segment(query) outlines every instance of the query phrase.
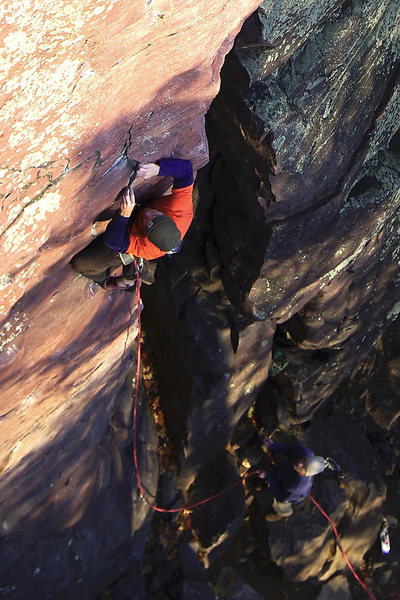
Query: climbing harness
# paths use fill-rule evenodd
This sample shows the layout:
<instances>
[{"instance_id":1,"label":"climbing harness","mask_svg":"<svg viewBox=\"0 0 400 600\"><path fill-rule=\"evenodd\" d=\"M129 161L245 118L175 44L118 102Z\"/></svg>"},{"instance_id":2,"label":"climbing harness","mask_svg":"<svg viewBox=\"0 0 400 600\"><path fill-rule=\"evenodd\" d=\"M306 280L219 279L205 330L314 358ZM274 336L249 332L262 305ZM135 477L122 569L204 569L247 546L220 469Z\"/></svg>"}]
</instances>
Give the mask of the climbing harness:
<instances>
[{"instance_id":1,"label":"climbing harness","mask_svg":"<svg viewBox=\"0 0 400 600\"><path fill-rule=\"evenodd\" d=\"M336 526L328 515L313 497L311 494L307 494L310 499L322 514L328 521L332 528L339 548L350 570L355 578L360 584L364 590L369 596L373 600L377 600L377 598L370 592L365 584L357 574L354 569L347 556L341 543L339 535Z\"/></svg>"},{"instance_id":2,"label":"climbing harness","mask_svg":"<svg viewBox=\"0 0 400 600\"><path fill-rule=\"evenodd\" d=\"M140 281L138 265L136 259L134 262L136 274L137 307L138 315L138 343L135 388L133 414L133 454L136 477L141 496L152 510L162 513L177 513L186 510L190 510L201 505L205 504L229 491L238 485L242 484L243 480L248 478L258 473L257 469L246 474L238 481L217 493L195 503L178 508L169 509L158 507L149 500L144 489L140 476L138 462L136 439L137 437L137 414L138 394L141 359L141 319L140 308L141 304L140 289Z\"/></svg>"}]
</instances>

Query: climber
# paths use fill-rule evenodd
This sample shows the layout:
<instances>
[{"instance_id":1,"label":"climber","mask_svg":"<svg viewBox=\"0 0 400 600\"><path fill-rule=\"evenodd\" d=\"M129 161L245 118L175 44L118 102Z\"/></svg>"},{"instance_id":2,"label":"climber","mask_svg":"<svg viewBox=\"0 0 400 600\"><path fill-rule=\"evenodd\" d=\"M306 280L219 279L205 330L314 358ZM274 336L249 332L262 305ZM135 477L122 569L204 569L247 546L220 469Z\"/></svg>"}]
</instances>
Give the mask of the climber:
<instances>
[{"instance_id":1,"label":"climber","mask_svg":"<svg viewBox=\"0 0 400 600\"><path fill-rule=\"evenodd\" d=\"M278 442L273 442L270 438L266 438L263 445L268 451L277 452L285 457L285 462L276 466L271 472L263 471L259 471L259 475L271 490L274 495L272 504L273 512L266 514L265 518L269 521L276 521L280 519L291 515L293 512L292 504L296 504L302 501L312 489L313 476L320 473L324 470L326 465L324 457L316 456L307 448L297 442L289 444L285 444Z\"/></svg>"},{"instance_id":2,"label":"climber","mask_svg":"<svg viewBox=\"0 0 400 600\"><path fill-rule=\"evenodd\" d=\"M165 255L177 252L193 218L192 196L193 184L193 169L190 161L176 158L160 159L154 163L139 164L137 171L137 179L148 179L155 176L172 176L174 181L164 194L143 207L137 205L133 189L129 186L120 191L121 202L120 210L108 224L104 233L98 236L85 248L72 258L71 265L74 270L102 286L107 290L133 290L135 283L134 258L140 266L140 278L144 283L151 284L154 280L155 260ZM111 270L123 265L122 275L117 277L109 277Z\"/></svg>"}]
</instances>

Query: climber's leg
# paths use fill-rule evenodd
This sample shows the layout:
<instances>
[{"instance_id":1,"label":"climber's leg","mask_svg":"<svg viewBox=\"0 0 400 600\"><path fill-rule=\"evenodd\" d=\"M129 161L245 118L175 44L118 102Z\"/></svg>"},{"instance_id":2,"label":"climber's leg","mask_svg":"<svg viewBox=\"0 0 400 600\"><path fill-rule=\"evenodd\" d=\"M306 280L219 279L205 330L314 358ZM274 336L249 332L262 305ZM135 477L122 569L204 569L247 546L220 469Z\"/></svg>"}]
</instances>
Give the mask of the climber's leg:
<instances>
[{"instance_id":1,"label":"climber's leg","mask_svg":"<svg viewBox=\"0 0 400 600\"><path fill-rule=\"evenodd\" d=\"M154 283L155 277L155 272L157 265L157 260L148 261L142 258L142 266L139 270L140 279L145 285L150 285ZM133 262L129 264L124 266L123 269L123 275L128 279L133 279L135 276L135 266Z\"/></svg>"},{"instance_id":2,"label":"climber's leg","mask_svg":"<svg viewBox=\"0 0 400 600\"><path fill-rule=\"evenodd\" d=\"M268 521L275 521L290 516L293 512L292 504L289 502L280 502L275 498L273 499L272 507L274 512L266 514L265 518Z\"/></svg>"},{"instance_id":3,"label":"climber's leg","mask_svg":"<svg viewBox=\"0 0 400 600\"><path fill-rule=\"evenodd\" d=\"M105 290L110 292L118 290L133 292L135 289L136 279L128 279L122 276L117 277L109 277L104 281L103 286Z\"/></svg>"},{"instance_id":4,"label":"climber's leg","mask_svg":"<svg viewBox=\"0 0 400 600\"><path fill-rule=\"evenodd\" d=\"M71 259L70 263L73 269L77 272L97 283L103 283L110 274L112 269L122 264L119 253L109 248L102 243L102 236L98 236L85 248L79 252Z\"/></svg>"},{"instance_id":5,"label":"climber's leg","mask_svg":"<svg viewBox=\"0 0 400 600\"><path fill-rule=\"evenodd\" d=\"M155 260L150 261L144 260L143 263L143 267L140 273L140 278L143 283L147 285L153 284L155 280L155 272L157 265L157 261Z\"/></svg>"}]
</instances>

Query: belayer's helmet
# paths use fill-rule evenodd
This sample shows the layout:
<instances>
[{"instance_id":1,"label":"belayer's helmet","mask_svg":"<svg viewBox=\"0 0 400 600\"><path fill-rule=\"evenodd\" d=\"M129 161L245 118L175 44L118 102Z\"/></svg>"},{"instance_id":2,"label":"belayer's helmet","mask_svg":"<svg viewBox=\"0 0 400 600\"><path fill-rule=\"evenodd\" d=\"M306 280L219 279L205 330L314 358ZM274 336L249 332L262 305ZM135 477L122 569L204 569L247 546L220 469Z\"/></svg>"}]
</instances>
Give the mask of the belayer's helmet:
<instances>
[{"instance_id":1,"label":"belayer's helmet","mask_svg":"<svg viewBox=\"0 0 400 600\"><path fill-rule=\"evenodd\" d=\"M306 476L313 476L318 474L324 471L326 465L323 457L311 455L306 457Z\"/></svg>"}]
</instances>

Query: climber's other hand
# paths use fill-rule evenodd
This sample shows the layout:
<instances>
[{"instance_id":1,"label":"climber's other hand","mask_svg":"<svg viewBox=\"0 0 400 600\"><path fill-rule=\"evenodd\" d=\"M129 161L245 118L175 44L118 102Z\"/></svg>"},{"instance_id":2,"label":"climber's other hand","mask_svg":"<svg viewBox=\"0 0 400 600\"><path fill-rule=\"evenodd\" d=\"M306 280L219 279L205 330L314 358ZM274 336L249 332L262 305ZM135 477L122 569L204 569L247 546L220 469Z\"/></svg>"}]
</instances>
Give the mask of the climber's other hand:
<instances>
[{"instance_id":1,"label":"climber's other hand","mask_svg":"<svg viewBox=\"0 0 400 600\"><path fill-rule=\"evenodd\" d=\"M121 216L126 217L130 217L130 216L135 205L135 196L133 191L131 187L126 187L122 194L120 210L121 208Z\"/></svg>"},{"instance_id":2,"label":"climber's other hand","mask_svg":"<svg viewBox=\"0 0 400 600\"><path fill-rule=\"evenodd\" d=\"M273 440L271 438L267 438L267 437L263 439L263 446L268 450L270 449L273 444Z\"/></svg>"},{"instance_id":3,"label":"climber's other hand","mask_svg":"<svg viewBox=\"0 0 400 600\"><path fill-rule=\"evenodd\" d=\"M160 170L160 166L155 163L142 163L138 165L137 173L137 177L141 179L148 179L150 178L158 175Z\"/></svg>"}]
</instances>

